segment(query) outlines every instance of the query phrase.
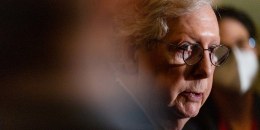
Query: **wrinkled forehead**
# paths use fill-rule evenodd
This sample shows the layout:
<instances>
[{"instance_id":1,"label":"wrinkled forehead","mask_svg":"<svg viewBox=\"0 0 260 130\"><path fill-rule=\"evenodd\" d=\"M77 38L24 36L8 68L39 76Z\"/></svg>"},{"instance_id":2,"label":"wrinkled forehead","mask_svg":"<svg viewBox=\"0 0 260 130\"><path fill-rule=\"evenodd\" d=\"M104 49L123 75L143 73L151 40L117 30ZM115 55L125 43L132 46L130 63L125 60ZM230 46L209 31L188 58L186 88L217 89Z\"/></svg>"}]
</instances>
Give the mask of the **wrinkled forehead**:
<instances>
[{"instance_id":1,"label":"wrinkled forehead","mask_svg":"<svg viewBox=\"0 0 260 130\"><path fill-rule=\"evenodd\" d=\"M169 32L166 38L179 37L185 35L187 35L191 38L198 41L205 36L207 36L215 39L217 43L219 40L219 29L217 20L212 8L211 7L210 5L206 5L204 6L203 6L197 10L188 14L183 15L175 18L168 18L167 20L169 27Z\"/></svg>"}]
</instances>

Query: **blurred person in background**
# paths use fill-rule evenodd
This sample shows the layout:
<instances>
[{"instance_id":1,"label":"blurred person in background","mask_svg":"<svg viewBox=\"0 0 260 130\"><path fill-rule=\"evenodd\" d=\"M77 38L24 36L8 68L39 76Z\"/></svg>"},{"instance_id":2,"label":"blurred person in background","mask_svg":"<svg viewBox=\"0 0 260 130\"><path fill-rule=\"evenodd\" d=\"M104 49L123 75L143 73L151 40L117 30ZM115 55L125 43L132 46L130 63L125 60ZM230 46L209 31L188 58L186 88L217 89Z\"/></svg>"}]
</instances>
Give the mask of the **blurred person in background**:
<instances>
[{"instance_id":1,"label":"blurred person in background","mask_svg":"<svg viewBox=\"0 0 260 130\"><path fill-rule=\"evenodd\" d=\"M205 104L201 111L196 118L192 119L187 125L185 129L194 130L241 130L260 130L260 102L259 97L253 87L253 83L256 78L259 66L256 49L256 31L254 23L248 15L242 11L236 9L231 7L221 7L216 10L216 14L218 17L219 25L220 29L221 43L230 47L232 51L230 58L222 67L216 69L214 77L212 93L209 99Z\"/></svg>"}]
</instances>

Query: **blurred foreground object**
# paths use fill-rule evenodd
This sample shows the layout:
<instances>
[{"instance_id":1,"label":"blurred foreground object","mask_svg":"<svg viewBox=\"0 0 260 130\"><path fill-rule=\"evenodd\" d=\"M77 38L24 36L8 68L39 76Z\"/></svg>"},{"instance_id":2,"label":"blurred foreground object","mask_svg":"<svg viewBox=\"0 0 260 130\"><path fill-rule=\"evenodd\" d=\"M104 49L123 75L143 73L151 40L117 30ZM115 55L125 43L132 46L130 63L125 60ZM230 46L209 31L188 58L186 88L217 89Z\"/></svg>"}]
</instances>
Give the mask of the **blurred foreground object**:
<instances>
[{"instance_id":1,"label":"blurred foreground object","mask_svg":"<svg viewBox=\"0 0 260 130\"><path fill-rule=\"evenodd\" d=\"M0 54L0 80L1 92L0 102L1 106L0 113L0 129L72 129L103 128L99 121L103 123L102 118L96 119L98 116L87 106L85 100L88 96L79 95L77 91L83 91L81 87L73 80L78 77L72 74L79 72L76 70L87 71L74 65L82 65L87 62L84 66L88 67L91 59L95 59L105 60L95 55L104 48L108 48L110 44L101 44L105 41L111 41L114 30L108 29L114 27L112 22L107 23L104 21L110 21L116 11L120 7L118 2L101 1L97 2L89 0L27 0L9 0L0 2ZM105 50L103 56L107 55L109 51ZM83 84L86 89L89 84ZM125 2L121 1L122 5Z\"/></svg>"}]
</instances>

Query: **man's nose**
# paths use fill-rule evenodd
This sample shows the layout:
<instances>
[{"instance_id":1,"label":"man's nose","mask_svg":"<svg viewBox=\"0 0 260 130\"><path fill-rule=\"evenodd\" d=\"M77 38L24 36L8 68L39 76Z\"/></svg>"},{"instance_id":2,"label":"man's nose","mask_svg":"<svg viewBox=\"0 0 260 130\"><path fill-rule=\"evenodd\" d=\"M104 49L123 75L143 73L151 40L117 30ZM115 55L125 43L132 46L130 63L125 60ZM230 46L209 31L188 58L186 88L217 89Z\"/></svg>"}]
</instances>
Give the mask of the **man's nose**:
<instances>
[{"instance_id":1,"label":"man's nose","mask_svg":"<svg viewBox=\"0 0 260 130\"><path fill-rule=\"evenodd\" d=\"M211 52L207 51L204 51L204 55L199 63L198 63L193 67L195 67L194 70L195 68L194 72L194 76L195 78L199 78L201 79L210 77L213 73L214 71L214 67L215 69L214 64L213 66L211 62L210 59L211 61L209 54Z\"/></svg>"}]
</instances>

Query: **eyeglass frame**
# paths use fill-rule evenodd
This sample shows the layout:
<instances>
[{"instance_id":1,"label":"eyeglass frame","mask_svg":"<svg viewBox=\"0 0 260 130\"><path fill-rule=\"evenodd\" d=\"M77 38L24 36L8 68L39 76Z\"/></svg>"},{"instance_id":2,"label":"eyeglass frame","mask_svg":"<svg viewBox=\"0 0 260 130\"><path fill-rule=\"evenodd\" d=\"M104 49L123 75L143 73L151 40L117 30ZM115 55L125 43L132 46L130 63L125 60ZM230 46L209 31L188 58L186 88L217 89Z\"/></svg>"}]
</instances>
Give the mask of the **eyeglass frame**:
<instances>
[{"instance_id":1,"label":"eyeglass frame","mask_svg":"<svg viewBox=\"0 0 260 130\"><path fill-rule=\"evenodd\" d=\"M159 42L170 45L171 46L177 49L181 49L183 51L182 54L182 58L185 64L191 66L196 64L200 62L201 62L201 61L204 56L204 51L209 51L210 59L211 64L217 67L218 67L224 64L227 60L229 56L230 52L231 49L229 47L222 44L218 45L215 45L213 49L212 47L212 51L211 48L205 49L198 43L194 44L189 42L182 42L178 44L177 44L170 42L163 41L159 41ZM185 59L184 58L184 53L185 49L180 47L180 45L184 44L182 43L186 43L190 45L196 45L200 47L203 51L202 56L196 63L192 64L187 63ZM228 50L226 55L225 58L224 62L218 65L214 64L212 61L211 54L215 48L219 47L223 47L222 46L227 48Z\"/></svg>"}]
</instances>

